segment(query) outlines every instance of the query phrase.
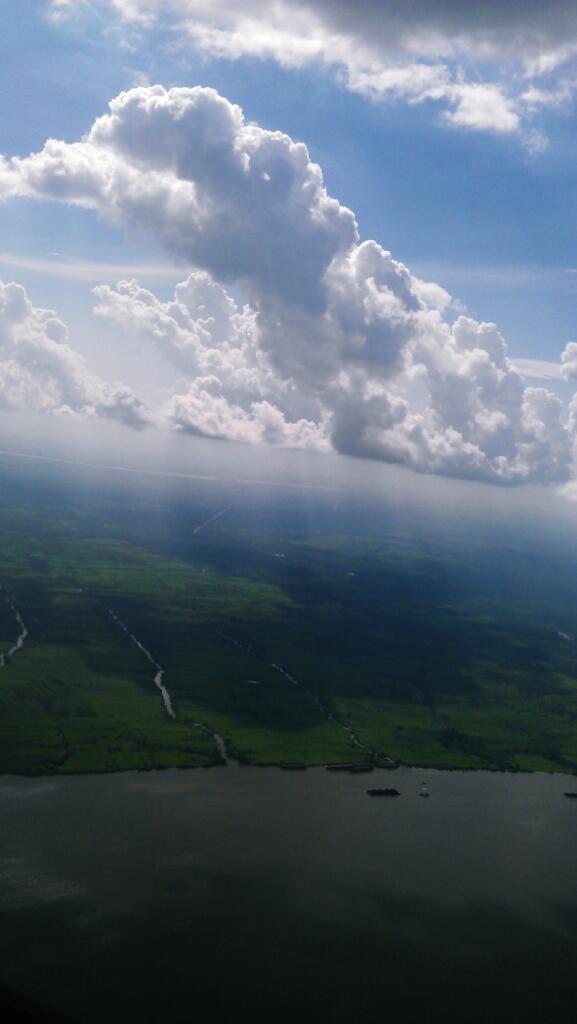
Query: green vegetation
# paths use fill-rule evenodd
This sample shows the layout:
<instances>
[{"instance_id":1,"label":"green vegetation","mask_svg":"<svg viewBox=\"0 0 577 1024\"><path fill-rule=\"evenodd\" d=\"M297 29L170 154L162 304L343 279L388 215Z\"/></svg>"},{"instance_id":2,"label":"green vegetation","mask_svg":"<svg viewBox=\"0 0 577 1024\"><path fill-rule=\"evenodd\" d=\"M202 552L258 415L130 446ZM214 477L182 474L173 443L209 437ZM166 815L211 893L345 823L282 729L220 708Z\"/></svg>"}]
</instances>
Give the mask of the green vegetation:
<instances>
[{"instance_id":1,"label":"green vegetation","mask_svg":"<svg viewBox=\"0 0 577 1024\"><path fill-rule=\"evenodd\" d=\"M2 770L20 772L72 772L105 771L134 768L194 766L216 760L212 739L198 730L194 732L181 723L173 723L169 730L162 717L157 697L120 675L100 675L92 670L76 650L40 644L16 658L2 683L0 723L0 766Z\"/></svg>"},{"instance_id":2,"label":"green vegetation","mask_svg":"<svg viewBox=\"0 0 577 1024\"><path fill-rule=\"evenodd\" d=\"M577 771L577 678L572 607L577 607L576 558L550 551L528 559L520 548L486 537L478 544L444 534L428 535L380 510L379 516L317 498L315 510L297 494L252 495L207 483L161 494L141 484L72 474L0 461L0 653L9 650L20 630L6 597L13 601L30 632L25 645L0 671L0 772L61 773L207 765L222 761L214 738L198 725L224 736L230 755L251 764L365 762L369 755L350 741L352 729L376 760L438 767ZM164 669L177 720L169 719L154 681L155 668L106 611L112 609ZM199 534L193 528L225 504L232 509Z\"/></svg>"}]
</instances>

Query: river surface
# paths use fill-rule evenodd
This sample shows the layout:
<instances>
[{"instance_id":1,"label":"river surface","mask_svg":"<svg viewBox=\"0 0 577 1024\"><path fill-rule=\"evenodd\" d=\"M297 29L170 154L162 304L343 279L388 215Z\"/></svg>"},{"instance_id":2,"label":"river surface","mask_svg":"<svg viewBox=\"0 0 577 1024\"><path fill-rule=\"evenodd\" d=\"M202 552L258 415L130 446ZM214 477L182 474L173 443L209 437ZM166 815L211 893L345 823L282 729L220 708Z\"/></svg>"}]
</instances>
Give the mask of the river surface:
<instances>
[{"instance_id":1,"label":"river surface","mask_svg":"<svg viewBox=\"0 0 577 1024\"><path fill-rule=\"evenodd\" d=\"M361 777L315 769L297 773L231 765L209 769L29 780L9 777L0 778L0 983L81 1022L235 1021L244 1007L251 1020L381 1020L487 1022L573 1019L577 996L577 803L562 796L577 785L564 776L382 770ZM402 791L399 798L369 798L366 787L389 785ZM421 781L427 780L432 798L419 799Z\"/></svg>"}]
</instances>

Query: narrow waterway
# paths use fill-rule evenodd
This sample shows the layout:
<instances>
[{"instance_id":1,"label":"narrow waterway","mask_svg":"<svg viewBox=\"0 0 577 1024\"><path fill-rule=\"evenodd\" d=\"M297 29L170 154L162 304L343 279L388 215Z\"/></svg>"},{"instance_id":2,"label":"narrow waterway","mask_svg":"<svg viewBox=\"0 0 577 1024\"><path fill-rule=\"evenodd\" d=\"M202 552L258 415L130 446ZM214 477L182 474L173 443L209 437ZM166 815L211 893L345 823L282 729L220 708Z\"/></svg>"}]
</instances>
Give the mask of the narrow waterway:
<instances>
[{"instance_id":1,"label":"narrow waterway","mask_svg":"<svg viewBox=\"0 0 577 1024\"><path fill-rule=\"evenodd\" d=\"M166 712L171 719L176 720L176 715L170 694L163 681L165 671L148 650L111 608L105 605L105 610L113 620L139 649L156 670L154 678L154 683L160 691ZM231 763L224 738L218 733L202 722L195 720L193 723L196 728L212 737L215 742L220 755L225 764Z\"/></svg>"},{"instance_id":2,"label":"narrow waterway","mask_svg":"<svg viewBox=\"0 0 577 1024\"><path fill-rule=\"evenodd\" d=\"M194 534L198 534L206 527L211 523L218 519L222 516L232 508L232 506L228 506L210 517L198 525L192 532Z\"/></svg>"},{"instance_id":3,"label":"narrow waterway","mask_svg":"<svg viewBox=\"0 0 577 1024\"><path fill-rule=\"evenodd\" d=\"M29 632L18 610L10 598L4 593L4 597L5 601L10 608L20 628L20 632L15 642L8 651L0 654L0 668L5 667L10 659L23 648L26 640L29 635ZM2 584L0 584L0 590L4 591Z\"/></svg>"},{"instance_id":4,"label":"narrow waterway","mask_svg":"<svg viewBox=\"0 0 577 1024\"><path fill-rule=\"evenodd\" d=\"M107 606L106 611L114 621L126 634L129 638L139 649L153 666L157 670L154 679L154 683L161 693L162 698L167 715L172 719L176 719L176 717L169 692L163 682L164 670L160 664L156 661L152 655L129 629L127 625Z\"/></svg>"},{"instance_id":5,"label":"narrow waterway","mask_svg":"<svg viewBox=\"0 0 577 1024\"><path fill-rule=\"evenodd\" d=\"M366 753L371 760L377 760L393 766L397 764L392 759L377 751L361 741L356 730L336 716L323 702L318 695L293 675L282 665L276 662L267 662L271 668L278 672L292 684L306 695L326 719L346 733L352 745ZM256 651L249 645L234 639L232 641L235 646L259 658Z\"/></svg>"},{"instance_id":6,"label":"narrow waterway","mask_svg":"<svg viewBox=\"0 0 577 1024\"><path fill-rule=\"evenodd\" d=\"M203 723L202 723L197 720L194 723L195 727L201 731L212 737L216 744L218 750L223 762L228 765L233 763L238 765L240 763L230 757L225 741L221 734L218 733Z\"/></svg>"},{"instance_id":7,"label":"narrow waterway","mask_svg":"<svg viewBox=\"0 0 577 1024\"><path fill-rule=\"evenodd\" d=\"M275 663L270 663L271 667L283 675L291 684L300 689L308 696L317 708L328 720L346 733L352 745L358 749L363 751L372 759L377 759L384 760L393 764L393 760L381 754L361 741L356 730L349 725L338 718L322 701L316 694L286 670L281 664Z\"/></svg>"}]
</instances>

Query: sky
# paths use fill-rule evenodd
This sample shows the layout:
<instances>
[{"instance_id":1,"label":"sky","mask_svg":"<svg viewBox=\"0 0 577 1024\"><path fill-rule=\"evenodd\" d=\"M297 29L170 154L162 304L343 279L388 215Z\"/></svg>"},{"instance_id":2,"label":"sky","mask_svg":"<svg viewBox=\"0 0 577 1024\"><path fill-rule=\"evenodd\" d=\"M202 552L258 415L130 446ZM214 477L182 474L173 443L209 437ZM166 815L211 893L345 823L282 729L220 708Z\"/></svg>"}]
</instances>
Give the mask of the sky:
<instances>
[{"instance_id":1,"label":"sky","mask_svg":"<svg viewBox=\"0 0 577 1024\"><path fill-rule=\"evenodd\" d=\"M152 432L214 438L269 448L295 448L398 464L420 472L503 485L543 484L575 489L577 330L576 187L577 11L571 2L521 0L473 5L455 0L291 0L245 0L25 0L0 5L2 107L0 125L0 411L37 413L75 426L80 419L117 422L146 441Z\"/></svg>"}]
</instances>

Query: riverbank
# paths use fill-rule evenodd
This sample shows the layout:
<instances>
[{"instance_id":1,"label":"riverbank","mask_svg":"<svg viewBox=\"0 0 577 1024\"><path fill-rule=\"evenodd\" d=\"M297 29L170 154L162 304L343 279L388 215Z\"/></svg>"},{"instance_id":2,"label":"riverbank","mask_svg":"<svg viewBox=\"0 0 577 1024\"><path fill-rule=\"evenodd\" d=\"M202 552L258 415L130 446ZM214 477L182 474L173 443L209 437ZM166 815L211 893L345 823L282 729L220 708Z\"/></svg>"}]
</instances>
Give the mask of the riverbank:
<instances>
[{"instance_id":1,"label":"riverbank","mask_svg":"<svg viewBox=\"0 0 577 1024\"><path fill-rule=\"evenodd\" d=\"M219 743L218 748L219 756L205 761L197 759L195 764L187 763L183 758L183 763L159 764L142 766L84 767L80 770L67 770L64 765L53 770L23 771L4 769L0 771L0 780L8 778L35 779L65 778L103 775L150 774L174 771L183 772L200 770L232 768L242 771L253 770L260 772L275 770L288 774L305 774L317 771L326 771L331 774L368 777L372 781L376 774L386 772L392 780L401 771L413 771L417 773L439 772L444 775L459 773L465 776L487 775L506 776L529 776L533 775L558 776L566 780L574 780L577 776L577 770L562 771L558 769L545 770L539 767L522 769L494 767L482 768L466 768L444 765L409 764L405 763L375 765L369 769L341 769L337 763L288 764L284 762L252 762L235 757L225 745L223 753ZM214 735L208 728L205 733L214 740Z\"/></svg>"}]
</instances>

